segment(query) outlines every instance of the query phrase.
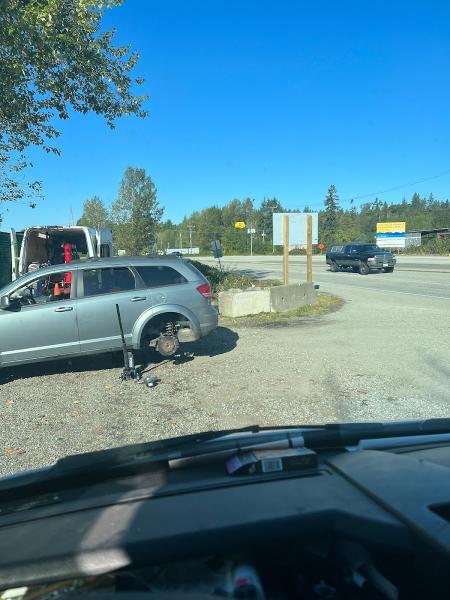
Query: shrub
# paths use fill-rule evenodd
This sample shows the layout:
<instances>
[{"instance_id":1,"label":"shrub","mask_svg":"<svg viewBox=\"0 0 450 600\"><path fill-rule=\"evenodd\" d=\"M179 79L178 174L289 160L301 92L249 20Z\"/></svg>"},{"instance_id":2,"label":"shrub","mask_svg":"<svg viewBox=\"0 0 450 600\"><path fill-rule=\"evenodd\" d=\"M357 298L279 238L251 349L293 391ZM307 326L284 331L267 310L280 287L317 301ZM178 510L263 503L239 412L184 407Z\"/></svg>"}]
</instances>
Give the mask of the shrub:
<instances>
[{"instance_id":1,"label":"shrub","mask_svg":"<svg viewBox=\"0 0 450 600\"><path fill-rule=\"evenodd\" d=\"M254 286L263 287L267 285L279 284L270 280L259 280L250 276L242 274L237 271L223 271L212 266L204 264L195 260L191 260L191 263L207 278L211 285L213 294L235 288L244 289Z\"/></svg>"}]
</instances>

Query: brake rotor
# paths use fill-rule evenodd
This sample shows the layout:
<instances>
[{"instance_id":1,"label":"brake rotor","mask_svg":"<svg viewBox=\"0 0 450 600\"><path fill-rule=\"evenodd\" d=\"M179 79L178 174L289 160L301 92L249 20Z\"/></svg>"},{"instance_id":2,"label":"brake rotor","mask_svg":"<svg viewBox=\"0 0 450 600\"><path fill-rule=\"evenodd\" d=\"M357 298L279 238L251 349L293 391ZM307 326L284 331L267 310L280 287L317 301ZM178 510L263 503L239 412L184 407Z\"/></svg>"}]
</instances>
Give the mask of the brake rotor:
<instances>
[{"instance_id":1,"label":"brake rotor","mask_svg":"<svg viewBox=\"0 0 450 600\"><path fill-rule=\"evenodd\" d=\"M178 339L175 335L170 335L164 334L159 337L156 348L157 350L162 356L167 357L173 356L177 351L180 345Z\"/></svg>"}]
</instances>

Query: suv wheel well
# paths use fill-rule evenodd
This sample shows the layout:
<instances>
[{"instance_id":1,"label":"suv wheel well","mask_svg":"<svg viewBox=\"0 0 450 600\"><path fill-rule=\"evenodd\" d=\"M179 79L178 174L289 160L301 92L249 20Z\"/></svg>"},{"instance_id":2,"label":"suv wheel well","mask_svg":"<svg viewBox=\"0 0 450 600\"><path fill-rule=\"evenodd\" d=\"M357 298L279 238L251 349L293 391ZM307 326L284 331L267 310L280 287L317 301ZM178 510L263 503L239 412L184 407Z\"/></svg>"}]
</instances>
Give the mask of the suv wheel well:
<instances>
[{"instance_id":1,"label":"suv wheel well","mask_svg":"<svg viewBox=\"0 0 450 600\"><path fill-rule=\"evenodd\" d=\"M168 312L157 315L150 319L146 324L142 332L140 342L140 347L146 347L151 340L158 338L160 334L165 332L167 328L167 324L171 323L176 327L184 323L189 323L188 319L183 315L179 313Z\"/></svg>"}]
</instances>

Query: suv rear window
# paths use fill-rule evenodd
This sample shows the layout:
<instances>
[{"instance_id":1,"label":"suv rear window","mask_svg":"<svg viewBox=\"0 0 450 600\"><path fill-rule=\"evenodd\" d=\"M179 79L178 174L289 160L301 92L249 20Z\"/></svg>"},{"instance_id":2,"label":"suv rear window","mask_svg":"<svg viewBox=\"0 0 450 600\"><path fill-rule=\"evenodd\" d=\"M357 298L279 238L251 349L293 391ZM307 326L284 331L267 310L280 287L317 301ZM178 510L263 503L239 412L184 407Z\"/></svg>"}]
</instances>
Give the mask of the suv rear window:
<instances>
[{"instance_id":1,"label":"suv rear window","mask_svg":"<svg viewBox=\"0 0 450 600\"><path fill-rule=\"evenodd\" d=\"M174 268L166 266L133 266L141 277L147 287L151 287L181 284L187 282L187 279Z\"/></svg>"}]
</instances>

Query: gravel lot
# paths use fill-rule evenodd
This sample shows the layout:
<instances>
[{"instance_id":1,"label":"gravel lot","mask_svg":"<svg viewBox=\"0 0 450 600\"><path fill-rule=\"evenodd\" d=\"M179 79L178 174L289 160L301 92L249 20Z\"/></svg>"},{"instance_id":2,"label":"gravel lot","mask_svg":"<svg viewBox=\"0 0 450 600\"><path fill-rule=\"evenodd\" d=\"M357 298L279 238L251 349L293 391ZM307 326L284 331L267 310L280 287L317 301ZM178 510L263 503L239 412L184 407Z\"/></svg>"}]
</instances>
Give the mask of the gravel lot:
<instances>
[{"instance_id":1,"label":"gravel lot","mask_svg":"<svg viewBox=\"0 0 450 600\"><path fill-rule=\"evenodd\" d=\"M343 308L337 312L280 326L230 329L222 326L205 339L184 347L185 353L175 360L162 360L154 353L147 371L161 378L161 382L154 390L133 382L119 383L122 354L62 362L55 362L0 371L0 406L2 425L2 443L0 449L0 473L4 474L48 464L64 455L204 430L253 424L294 424L319 422L417 418L449 416L450 346L450 304L444 299L393 296L362 289L347 296Z\"/></svg>"}]
</instances>

